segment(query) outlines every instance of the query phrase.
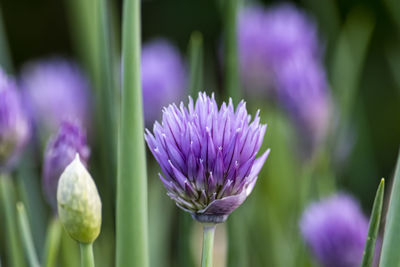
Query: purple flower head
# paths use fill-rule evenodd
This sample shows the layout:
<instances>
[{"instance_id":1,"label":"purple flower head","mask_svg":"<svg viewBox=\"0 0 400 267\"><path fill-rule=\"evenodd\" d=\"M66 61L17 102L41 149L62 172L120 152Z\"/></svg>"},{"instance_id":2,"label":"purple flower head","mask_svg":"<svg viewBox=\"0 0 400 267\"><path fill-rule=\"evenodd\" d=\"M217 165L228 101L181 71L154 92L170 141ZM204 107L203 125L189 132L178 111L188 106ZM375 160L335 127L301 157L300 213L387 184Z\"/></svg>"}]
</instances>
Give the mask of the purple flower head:
<instances>
[{"instance_id":1,"label":"purple flower head","mask_svg":"<svg viewBox=\"0 0 400 267\"><path fill-rule=\"evenodd\" d=\"M302 150L308 158L318 145L325 140L328 129L331 112L331 99L324 69L321 63L321 50L315 25L304 13L291 4L281 4L270 9L254 6L241 10L238 27L239 52L242 80L249 93L258 93L269 94L277 99L279 103L290 116L300 133Z\"/></svg>"},{"instance_id":2,"label":"purple flower head","mask_svg":"<svg viewBox=\"0 0 400 267\"><path fill-rule=\"evenodd\" d=\"M22 100L17 88L16 83L1 70L0 71L0 171L3 171L11 167L18 157L22 149L29 139L30 133L30 123L25 109L24 111Z\"/></svg>"},{"instance_id":3,"label":"purple flower head","mask_svg":"<svg viewBox=\"0 0 400 267\"><path fill-rule=\"evenodd\" d=\"M313 151L315 147L325 139L329 127L332 108L331 103L331 97L329 93L329 87L327 83L324 70L320 63L306 54L298 52L298 53L285 61L276 73L276 77L277 97L281 104L293 120L301 135L304 145L305 151Z\"/></svg>"},{"instance_id":4,"label":"purple flower head","mask_svg":"<svg viewBox=\"0 0 400 267\"><path fill-rule=\"evenodd\" d=\"M77 124L66 121L62 122L57 135L52 138L47 145L46 150L44 155L42 184L47 199L49 203L56 212L57 208L57 198L56 200L58 182L61 175L65 169L73 160L78 153L81 161L86 167L90 154L90 150L87 144L86 136L82 129Z\"/></svg>"},{"instance_id":5,"label":"purple flower head","mask_svg":"<svg viewBox=\"0 0 400 267\"><path fill-rule=\"evenodd\" d=\"M148 130L146 130L145 138L152 153L160 165L164 175L159 175L167 190L169 195L181 209L191 213L196 220L203 222L223 222L233 210L240 206L251 192L256 182L258 174L262 167L269 153L269 149L261 156L256 158L264 137L266 126L261 124L258 111L253 121L247 112L245 102L241 101L235 111L231 99L228 104L223 103L219 110L213 94L210 98L204 93L200 93L195 104L190 96L187 108L182 102L178 108L174 103L163 110L162 123L154 122L153 134Z\"/></svg>"},{"instance_id":6,"label":"purple flower head","mask_svg":"<svg viewBox=\"0 0 400 267\"><path fill-rule=\"evenodd\" d=\"M74 63L70 61L58 58L52 58L29 63L23 68L21 80L28 100L29 100L35 120L42 126L51 132L55 132L64 120L78 121L86 126L90 121L90 100L89 81L78 66Z\"/></svg>"},{"instance_id":7,"label":"purple flower head","mask_svg":"<svg viewBox=\"0 0 400 267\"><path fill-rule=\"evenodd\" d=\"M269 9L265 9L260 6L250 6L240 11L238 23L238 43L239 57L242 80L249 93L265 94L267 90L273 87L275 65L286 59L299 51L306 51L311 55L318 55L320 51L316 28L304 13L291 4L282 4Z\"/></svg>"},{"instance_id":8,"label":"purple flower head","mask_svg":"<svg viewBox=\"0 0 400 267\"><path fill-rule=\"evenodd\" d=\"M181 100L186 88L186 69L178 50L171 44L164 40L155 40L143 46L141 61L142 72L143 102L146 125L149 125L159 118L159 110L170 103Z\"/></svg>"},{"instance_id":9,"label":"purple flower head","mask_svg":"<svg viewBox=\"0 0 400 267\"><path fill-rule=\"evenodd\" d=\"M360 266L363 254L364 245L367 237L368 229L368 220L363 214L358 204L352 197L343 194L339 194L326 199L318 203L311 204L303 214L300 224L301 232L304 239L319 262L325 267L356 267Z\"/></svg>"}]
</instances>

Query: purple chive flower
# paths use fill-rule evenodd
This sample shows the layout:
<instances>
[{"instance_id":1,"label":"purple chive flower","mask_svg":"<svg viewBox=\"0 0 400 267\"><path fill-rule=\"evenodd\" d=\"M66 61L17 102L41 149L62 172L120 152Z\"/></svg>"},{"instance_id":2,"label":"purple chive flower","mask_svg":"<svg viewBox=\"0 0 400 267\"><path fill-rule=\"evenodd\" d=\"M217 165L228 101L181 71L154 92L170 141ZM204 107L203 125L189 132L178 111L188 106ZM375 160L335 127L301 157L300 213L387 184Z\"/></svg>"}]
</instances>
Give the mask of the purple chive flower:
<instances>
[{"instance_id":1,"label":"purple chive flower","mask_svg":"<svg viewBox=\"0 0 400 267\"><path fill-rule=\"evenodd\" d=\"M298 53L282 63L282 67L276 74L277 97L283 107L288 113L293 120L301 135L305 151L312 151L323 141L327 134L330 123L330 118L332 109L331 98L329 92L324 70L320 63L311 58L307 54Z\"/></svg>"},{"instance_id":2,"label":"purple chive flower","mask_svg":"<svg viewBox=\"0 0 400 267\"><path fill-rule=\"evenodd\" d=\"M209 97L204 93L200 93L196 103L189 96L189 103L187 108L182 102L178 108L174 103L163 110L162 123L154 122L153 134L148 130L146 130L145 138L150 149L160 166L164 175L160 177L166 188L170 197L175 201L178 207L192 214L195 219L201 222L223 222L233 210L240 206L251 192L256 182L258 174L262 167L269 153L269 149L261 157L255 158L262 143L266 129L266 125L261 125L258 111L253 121L247 113L245 101L241 101L235 111L231 99L228 104L223 103L219 110L213 95Z\"/></svg>"},{"instance_id":3,"label":"purple chive flower","mask_svg":"<svg viewBox=\"0 0 400 267\"><path fill-rule=\"evenodd\" d=\"M52 132L56 131L63 120L79 121L86 126L90 121L90 100L89 81L78 66L74 62L59 58L52 58L29 63L23 68L21 82L31 106L34 117L39 124Z\"/></svg>"},{"instance_id":4,"label":"purple chive flower","mask_svg":"<svg viewBox=\"0 0 400 267\"><path fill-rule=\"evenodd\" d=\"M30 131L30 123L25 109L24 111L22 100L17 88L16 83L1 70L0 71L0 171L4 171L12 166L18 157L22 149L29 139Z\"/></svg>"},{"instance_id":5,"label":"purple chive flower","mask_svg":"<svg viewBox=\"0 0 400 267\"><path fill-rule=\"evenodd\" d=\"M260 7L252 7L242 10L239 17L238 36L242 79L249 93L268 93L278 100L278 104L282 106L294 122L299 131L302 138L302 143L306 156L311 155L315 148L325 139L328 129L331 112L331 101L328 84L325 75L325 71L321 63L321 50L317 35L316 27L306 14L290 4L281 4L267 10Z\"/></svg>"},{"instance_id":6,"label":"purple chive flower","mask_svg":"<svg viewBox=\"0 0 400 267\"><path fill-rule=\"evenodd\" d=\"M45 195L49 203L56 212L57 208L57 187L59 179L65 169L73 160L78 153L82 163L86 166L90 154L90 150L86 141L86 136L82 129L77 124L66 121L62 122L57 135L52 138L47 145L44 156L43 167L43 173L42 182Z\"/></svg>"},{"instance_id":7,"label":"purple chive flower","mask_svg":"<svg viewBox=\"0 0 400 267\"><path fill-rule=\"evenodd\" d=\"M151 125L155 120L159 119L159 110L170 103L181 100L184 94L186 86L186 70L185 65L178 51L173 45L163 39L153 41L143 46L141 61L142 73L143 102L145 119L147 125Z\"/></svg>"},{"instance_id":8,"label":"purple chive flower","mask_svg":"<svg viewBox=\"0 0 400 267\"><path fill-rule=\"evenodd\" d=\"M356 267L360 266L362 260L364 245L366 241L368 230L368 220L363 214L358 203L352 197L343 194L339 194L326 199L318 203L311 204L303 214L300 224L301 232L304 239L319 262L325 267Z\"/></svg>"},{"instance_id":9,"label":"purple chive flower","mask_svg":"<svg viewBox=\"0 0 400 267\"><path fill-rule=\"evenodd\" d=\"M244 85L248 93L264 94L274 86L274 73L277 64L299 51L306 52L313 56L318 55L320 51L316 28L309 18L292 4L281 4L269 9L266 9L260 6L250 6L240 11L238 22L238 46L241 77Z\"/></svg>"}]
</instances>

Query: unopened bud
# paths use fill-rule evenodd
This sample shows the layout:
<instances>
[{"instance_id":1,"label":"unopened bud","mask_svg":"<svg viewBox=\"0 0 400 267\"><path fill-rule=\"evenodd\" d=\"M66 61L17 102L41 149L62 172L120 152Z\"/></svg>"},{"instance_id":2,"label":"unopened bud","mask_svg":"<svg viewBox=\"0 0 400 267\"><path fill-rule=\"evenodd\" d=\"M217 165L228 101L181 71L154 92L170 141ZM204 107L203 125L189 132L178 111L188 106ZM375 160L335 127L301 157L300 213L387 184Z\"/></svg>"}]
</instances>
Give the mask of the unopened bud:
<instances>
[{"instance_id":1,"label":"unopened bud","mask_svg":"<svg viewBox=\"0 0 400 267\"><path fill-rule=\"evenodd\" d=\"M74 160L66 167L59 180L57 193L58 211L60 219L63 224L65 229L74 240L83 243L91 243L99 236L101 225L101 201L95 184L91 176L80 161L78 153Z\"/></svg>"}]
</instances>

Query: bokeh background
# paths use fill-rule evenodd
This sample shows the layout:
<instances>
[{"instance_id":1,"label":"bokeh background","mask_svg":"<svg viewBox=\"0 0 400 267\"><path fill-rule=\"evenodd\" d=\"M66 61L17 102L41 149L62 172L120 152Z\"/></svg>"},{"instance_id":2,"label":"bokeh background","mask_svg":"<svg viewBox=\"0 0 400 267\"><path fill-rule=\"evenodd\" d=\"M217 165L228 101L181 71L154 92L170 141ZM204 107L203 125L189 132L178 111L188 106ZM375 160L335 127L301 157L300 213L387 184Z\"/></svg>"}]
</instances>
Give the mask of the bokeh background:
<instances>
[{"instance_id":1,"label":"bokeh background","mask_svg":"<svg viewBox=\"0 0 400 267\"><path fill-rule=\"evenodd\" d=\"M293 2L315 20L324 51L324 65L337 110L331 122L338 131L331 133L334 137L313 171L313 178L326 177L333 181L335 190L349 192L361 201L365 214L369 215L376 189L381 177L385 177L390 185L400 141L400 2L393 0L375 1L348 0L334 1L303 0ZM297 154L295 131L286 115L269 102L249 101L249 109L253 114L257 108L261 108L262 120L269 124L263 147L271 147L272 152L262 172L255 190L243 206L231 215L227 227L221 226L217 236L216 257L218 261L217 266L223 266L224 257L238 257L228 266L301 266L295 264L293 233L297 231L298 216L292 212L296 204L295 196L303 174L308 166ZM69 1L35 0L0 0L3 29L9 43L1 43L2 51L9 49L11 64L5 67L11 72L18 74L25 62L54 55L75 59L85 67L84 54L78 47L76 12ZM155 38L163 37L175 44L187 61L189 39L194 30L201 32L204 40L204 91L216 91L218 100L227 100L223 96L223 76L221 64L222 15L218 1L206 0L143 0L142 5L142 33L144 43ZM190 218L175 207L165 194L157 175L158 168L148 153L151 250L152 264L156 266L190 266L191 258L195 258L200 250L196 243L200 243L198 225L191 222ZM113 202L112 193L107 193L106 180L116 177L104 177L96 153L92 153L91 170L108 209L102 235L106 241L98 240L97 251L106 251L109 260L98 260L98 266L113 266ZM122 1L109 1L112 18L113 29L120 29ZM119 30L114 30L112 35L114 46L119 48ZM41 155L38 148L35 171L40 175ZM93 151L97 151L96 130L91 131ZM230 251L235 255L225 256L226 240L236 240L229 245ZM266 8L280 1L262 1ZM183 233L189 233L191 237L188 244ZM31 217L42 216L30 211ZM318 195L311 195L309 199L317 199ZM232 236L230 226L235 230ZM248 4L246 0L240 4Z\"/></svg>"}]
</instances>

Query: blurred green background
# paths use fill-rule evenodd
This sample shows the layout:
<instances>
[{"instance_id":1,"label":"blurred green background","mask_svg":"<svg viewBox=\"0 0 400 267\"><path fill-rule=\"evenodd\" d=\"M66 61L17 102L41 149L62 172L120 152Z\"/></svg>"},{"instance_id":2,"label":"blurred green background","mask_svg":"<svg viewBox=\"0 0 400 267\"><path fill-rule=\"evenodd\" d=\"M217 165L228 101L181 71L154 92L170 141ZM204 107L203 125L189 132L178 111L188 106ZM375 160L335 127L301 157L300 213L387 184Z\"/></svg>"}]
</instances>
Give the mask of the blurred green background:
<instances>
[{"instance_id":1,"label":"blurred green background","mask_svg":"<svg viewBox=\"0 0 400 267\"><path fill-rule=\"evenodd\" d=\"M336 1L304 0L294 2L301 8L307 11L317 24L320 36L324 43L326 69L338 112L332 123L341 125L329 153L329 175L334 176L339 189L351 192L362 202L366 215L370 211L376 189L381 177L385 177L390 185L399 145L400 135L400 2L396 0L371 1L349 0ZM292 196L298 186L296 182L302 174L296 170L301 163L293 159L290 136L285 134L291 128L285 117L269 107L261 107L263 120L270 124L264 146L272 148L271 156L267 162L254 193L242 207L232 214L228 224L243 226L243 233L235 237L245 239L244 244L254 244L248 251L248 258L241 258L237 266L242 262L252 266L264 266L263 262L275 262L270 266L289 266L283 258L281 263L268 258L272 255L264 252L270 243L283 254L290 238L285 229L296 227L296 216L290 217L290 209L284 210L294 204ZM191 33L196 30L203 34L205 54L205 89L209 91L220 91L222 81L218 55L221 39L222 25L219 1L205 0L144 0L142 4L143 42L156 37L164 37L176 44L184 55L188 54L187 49ZM51 55L61 55L78 58L70 23L67 1L41 0L1 0L0 4L13 62L17 72L25 61ZM171 266L186 266L179 262L176 240L171 239L167 254L171 254ZM163 199L167 199L154 171L149 172L150 189L163 194ZM121 1L109 1L113 7L115 27L119 27L121 15ZM180 225L172 219L169 236L179 237ZM294 219L286 225L281 222L289 217ZM278 229L276 225L282 225L273 235L268 228ZM267 6L279 1L262 1ZM170 208L172 215L183 212ZM152 170L153 163L151 158L148 164ZM259 102L249 109L254 111ZM285 161L295 162L286 166ZM323 169L318 175L327 173ZM284 138L276 138L284 133ZM156 210L150 210L150 215Z\"/></svg>"},{"instance_id":2,"label":"blurred green background","mask_svg":"<svg viewBox=\"0 0 400 267\"><path fill-rule=\"evenodd\" d=\"M374 24L371 39L357 77L354 101L351 108L352 124L354 132L354 148L338 172L340 183L361 198L366 205L372 204L373 194L380 177L391 177L399 144L400 124L400 21L393 15L400 10L400 4L397 0L372 1L333 1L304 0L295 2L316 20L322 38L326 43L326 62L329 78L332 84L332 67L339 37L349 15L358 12ZM67 7L65 1L39 0L2 0L1 4L6 32L11 49L12 59L17 69L27 60L53 55L75 56L69 24ZM198 29L204 36L206 55L206 71L212 81L206 87L219 82L217 51L221 35L221 18L217 1L205 0L201 1L181 0L144 0L142 5L143 15L143 41L156 37L166 37L180 47L185 54L191 32ZM122 1L111 1L117 9L116 14L120 18ZM263 1L266 6L280 1ZM353 62L351 53L346 60ZM336 88L332 86L334 93Z\"/></svg>"}]
</instances>

